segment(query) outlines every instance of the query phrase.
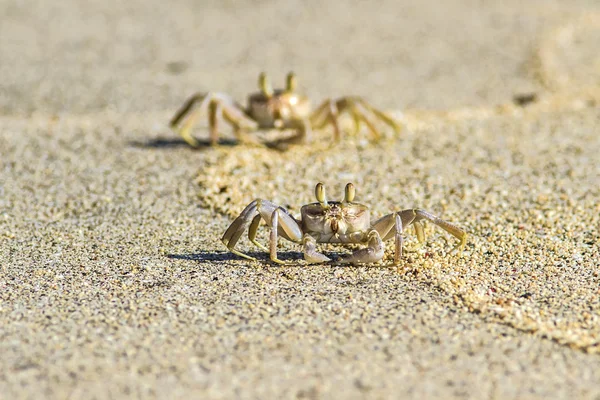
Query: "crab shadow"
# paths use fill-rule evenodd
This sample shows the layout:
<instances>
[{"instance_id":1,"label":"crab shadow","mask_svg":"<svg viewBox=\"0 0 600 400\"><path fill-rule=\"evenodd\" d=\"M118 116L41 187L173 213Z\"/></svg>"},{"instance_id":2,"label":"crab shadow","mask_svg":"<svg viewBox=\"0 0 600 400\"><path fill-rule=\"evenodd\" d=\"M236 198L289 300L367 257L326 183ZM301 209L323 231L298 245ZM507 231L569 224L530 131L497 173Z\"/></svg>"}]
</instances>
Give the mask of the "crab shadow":
<instances>
[{"instance_id":1,"label":"crab shadow","mask_svg":"<svg viewBox=\"0 0 600 400\"><path fill-rule=\"evenodd\" d=\"M256 141L246 142L241 142L235 138L225 137L218 138L218 146L225 147L262 147L281 152L289 150L291 146L304 144L299 136L289 136L291 137L275 138L257 137ZM128 142L129 146L137 148L156 149L163 149L180 148L185 147L191 150L201 151L210 149L215 147L208 138L196 138L199 145L195 148L189 145L186 141L179 137L158 136L154 138L145 140L132 140Z\"/></svg>"},{"instance_id":2,"label":"crab shadow","mask_svg":"<svg viewBox=\"0 0 600 400\"><path fill-rule=\"evenodd\" d=\"M209 139L198 139L199 146L196 148L191 147L186 141L180 138L173 138L160 136L155 138L146 140L135 140L127 142L129 146L138 148L155 149L165 149L186 147L192 150L205 150L213 147ZM230 147L236 146L240 143L233 139L224 138L219 140L219 145Z\"/></svg>"},{"instance_id":3,"label":"crab shadow","mask_svg":"<svg viewBox=\"0 0 600 400\"><path fill-rule=\"evenodd\" d=\"M243 258L227 251L215 251L209 252L202 251L197 253L185 254L166 254L167 258L178 260L183 260L203 262L228 261L243 260ZM284 261L290 261L290 262L302 260L302 254L297 252L290 251L288 252L278 252L278 256ZM271 262L268 253L256 251L257 252L249 252L245 254L256 259L261 262Z\"/></svg>"},{"instance_id":4,"label":"crab shadow","mask_svg":"<svg viewBox=\"0 0 600 400\"><path fill-rule=\"evenodd\" d=\"M200 251L202 252L187 254L167 254L165 257L176 260L180 260L195 261L201 263L208 262L231 261L249 261L232 253L225 251L215 251L211 252ZM331 261L319 264L312 264L308 265L302 262L304 259L302 253L291 251L279 251L278 256L281 260L290 263L282 265L289 267L307 267L319 265L340 268L357 268L364 267L364 264L339 264L339 254L328 254L334 258ZM244 254L254 258L259 262L268 264L277 265L270 260L268 253L258 251L254 252L248 252ZM383 264L379 265L370 265L369 268L377 268L381 269L398 268L398 265L388 264Z\"/></svg>"}]
</instances>

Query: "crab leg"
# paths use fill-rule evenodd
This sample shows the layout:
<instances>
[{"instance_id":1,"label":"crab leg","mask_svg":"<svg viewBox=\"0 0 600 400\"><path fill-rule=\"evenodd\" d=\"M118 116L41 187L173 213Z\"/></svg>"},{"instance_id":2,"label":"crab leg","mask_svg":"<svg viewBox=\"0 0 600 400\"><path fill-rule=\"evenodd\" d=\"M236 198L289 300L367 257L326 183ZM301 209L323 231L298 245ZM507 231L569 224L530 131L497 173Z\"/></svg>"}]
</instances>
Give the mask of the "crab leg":
<instances>
[{"instance_id":1,"label":"crab leg","mask_svg":"<svg viewBox=\"0 0 600 400\"><path fill-rule=\"evenodd\" d=\"M199 143L191 136L189 132L191 128L195 123L199 115L198 111L193 112L186 120L179 129L176 128L179 123L190 111L195 104L199 102L200 104L199 110L204 107L204 100L208 94L203 94L197 93L190 97L177 112L170 121L170 127L178 132L184 140L193 147L198 147Z\"/></svg>"},{"instance_id":2,"label":"crab leg","mask_svg":"<svg viewBox=\"0 0 600 400\"><path fill-rule=\"evenodd\" d=\"M397 122L394 118L390 117L388 114L377 109L372 106L361 98L361 104L362 104L377 117L382 121L393 129L396 134L398 134L403 130L403 126Z\"/></svg>"},{"instance_id":3,"label":"crab leg","mask_svg":"<svg viewBox=\"0 0 600 400\"><path fill-rule=\"evenodd\" d=\"M375 125L373 116L369 109L363 106L360 101L350 101L349 106L351 113L355 121L355 127L356 125L356 120L364 122L367 127L371 133L375 141L377 141L381 138L381 134Z\"/></svg>"},{"instance_id":4,"label":"crab leg","mask_svg":"<svg viewBox=\"0 0 600 400\"><path fill-rule=\"evenodd\" d=\"M329 123L334 126L334 140L338 141L341 137L341 132L338 121L340 115L348 110L354 122L355 126L355 133L358 132L361 122L364 122L376 141L380 138L381 134L375 123L377 120L381 121L392 128L397 135L403 127L391 117L385 113L375 108L360 97L342 97L337 99L327 99L318 107L313 112L310 119L315 129L321 129Z\"/></svg>"},{"instance_id":5,"label":"crab leg","mask_svg":"<svg viewBox=\"0 0 600 400\"><path fill-rule=\"evenodd\" d=\"M310 119L312 126L317 129L321 129L327 125L328 121L328 117L330 112L329 109L332 102L332 99L327 99L320 104L311 114Z\"/></svg>"},{"instance_id":6,"label":"crab leg","mask_svg":"<svg viewBox=\"0 0 600 400\"><path fill-rule=\"evenodd\" d=\"M199 147L200 143L191 135L190 131L202 110L208 105L210 140L212 145L216 144L218 140L218 132L217 125L218 117L222 117L233 126L237 137L244 126L245 129L254 130L258 128L258 124L245 114L244 109L229 96L223 93L198 93L189 98L173 117L170 122L171 128L181 135L184 140L193 147ZM180 127L177 126L183 121Z\"/></svg>"},{"instance_id":7,"label":"crab leg","mask_svg":"<svg viewBox=\"0 0 600 400\"><path fill-rule=\"evenodd\" d=\"M333 126L334 130L334 141L339 141L341 137L341 132L338 121L339 116L338 105L338 101L331 99L327 99L320 105L314 110L310 117L311 125L316 129L322 129L329 123Z\"/></svg>"},{"instance_id":8,"label":"crab leg","mask_svg":"<svg viewBox=\"0 0 600 400\"><path fill-rule=\"evenodd\" d=\"M254 235L251 240L255 239L256 230L259 224L255 222L257 216L260 218L260 214L256 215L257 211L257 204L260 200L255 200L248 205L242 212L230 225L222 237L221 240L231 252L241 257L251 260L255 260L256 259L236 250L235 246L247 227L250 226L249 231L249 236Z\"/></svg>"},{"instance_id":9,"label":"crab leg","mask_svg":"<svg viewBox=\"0 0 600 400\"><path fill-rule=\"evenodd\" d=\"M259 213L254 218L251 223L248 230L248 237L251 242L258 247L264 251L269 251L269 249L265 246L260 243L256 240L257 231L262 217Z\"/></svg>"},{"instance_id":10,"label":"crab leg","mask_svg":"<svg viewBox=\"0 0 600 400\"><path fill-rule=\"evenodd\" d=\"M403 227L402 220L400 215L396 214L394 219L395 227L394 225L395 231L395 242L394 263L395 265L399 264L400 259L402 255L403 245L403 235L402 237Z\"/></svg>"},{"instance_id":11,"label":"crab leg","mask_svg":"<svg viewBox=\"0 0 600 400\"><path fill-rule=\"evenodd\" d=\"M328 108L328 117L326 121L330 122L334 129L334 141L339 141L341 138L341 131L338 120L340 111L339 110L339 106L337 101L329 101Z\"/></svg>"},{"instance_id":12,"label":"crab leg","mask_svg":"<svg viewBox=\"0 0 600 400\"><path fill-rule=\"evenodd\" d=\"M299 225L282 207L278 207L271 213L271 226L269 247L271 260L280 264L285 264L285 262L277 258L277 250L278 234L282 234L282 236L287 238L292 241L299 242L302 238L302 233ZM282 221L278 222L281 215Z\"/></svg>"},{"instance_id":13,"label":"crab leg","mask_svg":"<svg viewBox=\"0 0 600 400\"><path fill-rule=\"evenodd\" d=\"M421 245L425 243L425 237L424 228L423 224L419 221L414 221L413 224L418 241Z\"/></svg>"},{"instance_id":14,"label":"crab leg","mask_svg":"<svg viewBox=\"0 0 600 400\"><path fill-rule=\"evenodd\" d=\"M409 209L387 215L373 222L371 226L380 234L384 241L388 240L394 237L396 242L395 263L398 263L402 253L402 245L403 243L401 235L403 229L412 224L415 228L416 235L420 243L424 243L425 237L422 222L420 221L426 220L431 222L438 226L457 238L459 242L453 250L459 249L461 252L466 244L467 236L466 232L455 225L440 218L426 211L419 209Z\"/></svg>"},{"instance_id":15,"label":"crab leg","mask_svg":"<svg viewBox=\"0 0 600 400\"><path fill-rule=\"evenodd\" d=\"M272 228L270 249L273 250L273 229L275 232L275 250L278 235L288 240L298 243L302 241L302 230L298 223L286 210L267 200L257 199L250 203L234 221L233 221L224 234L221 240L231 252L246 259L254 260L256 259L235 249L236 244L248 228L248 237L251 242L264 250L266 248L256 241L256 234L261 218ZM276 262L280 262L280 260L272 260Z\"/></svg>"},{"instance_id":16,"label":"crab leg","mask_svg":"<svg viewBox=\"0 0 600 400\"><path fill-rule=\"evenodd\" d=\"M218 116L221 112L222 107L219 103L214 101L210 101L208 107L209 123L209 127L210 141L211 145L216 145L218 142L218 135L219 137L218 128Z\"/></svg>"}]
</instances>

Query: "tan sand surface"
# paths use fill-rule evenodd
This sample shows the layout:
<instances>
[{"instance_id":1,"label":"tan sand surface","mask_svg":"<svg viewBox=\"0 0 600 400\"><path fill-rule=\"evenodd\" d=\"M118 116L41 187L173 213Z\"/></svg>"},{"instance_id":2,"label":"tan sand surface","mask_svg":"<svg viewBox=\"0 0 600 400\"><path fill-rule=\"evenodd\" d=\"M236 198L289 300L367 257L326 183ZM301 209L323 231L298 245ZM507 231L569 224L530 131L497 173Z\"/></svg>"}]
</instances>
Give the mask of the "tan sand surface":
<instances>
[{"instance_id":1,"label":"tan sand surface","mask_svg":"<svg viewBox=\"0 0 600 400\"><path fill-rule=\"evenodd\" d=\"M0 399L31 398L249 398L520 398L600 398L600 52L600 4L591 0L480 2L475 0L346 2L175 2L24 2L10 0L0 3L0 281ZM372 266L304 265L298 245L281 240L279 254L293 266L272 265L264 252L241 239L239 248L260 259L254 263L230 254L218 240L233 218L255 197L270 199L297 214L301 205L313 201L313 187L324 181L330 198L339 198L349 180L357 186L357 201L368 204L375 216L410 207L424 208L468 230L469 240L463 254L449 253L456 240L429 223L426 244L420 248L410 228L401 266L390 268L392 242L383 263ZM224 90L242 101L263 69L280 82L289 69L297 72L302 90L315 99L357 93L392 113L408 127L398 138L390 134L375 144L364 131L332 146L330 131L318 132L315 144L278 149L234 143L228 131L223 146L191 149L165 126L174 111L195 90ZM340 255L349 249L324 245L327 254ZM258 239L266 244L269 235L263 224ZM530 96L533 102L519 105L515 98ZM202 125L194 133L206 139Z\"/></svg>"}]
</instances>

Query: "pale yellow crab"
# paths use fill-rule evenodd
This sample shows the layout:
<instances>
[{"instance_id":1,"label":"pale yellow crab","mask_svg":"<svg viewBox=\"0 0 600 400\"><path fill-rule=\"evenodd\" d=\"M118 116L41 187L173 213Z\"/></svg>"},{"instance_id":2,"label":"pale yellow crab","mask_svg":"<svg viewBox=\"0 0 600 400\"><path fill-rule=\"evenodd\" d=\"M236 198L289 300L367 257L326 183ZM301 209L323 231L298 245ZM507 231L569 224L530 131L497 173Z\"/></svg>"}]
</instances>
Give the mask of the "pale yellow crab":
<instances>
[{"instance_id":1,"label":"pale yellow crab","mask_svg":"<svg viewBox=\"0 0 600 400\"><path fill-rule=\"evenodd\" d=\"M325 195L324 184L318 183L315 189L316 202L302 206L300 219L296 219L285 209L267 200L257 199L251 202L233 222L226 231L221 240L231 252L247 259L255 259L239 251L234 247L247 228L248 237L251 242L265 251L269 251L271 260L278 263L285 263L277 258L277 248L278 236L302 245L305 260L309 263L321 263L331 261L328 257L316 250L317 243L351 244L365 244L367 247L355 251L351 254L340 259L337 263L376 263L384 257L384 241L395 238L394 266L399 264L403 246L402 231L410 225L414 226L418 241L423 244L425 240L423 221L430 221L457 238L459 242L455 248L462 250L466 243L467 233L455 225L440 218L426 211L418 209L409 209L389 214L371 222L368 206L354 202L355 189L352 183L348 183L345 188L345 196L343 201L328 201ZM256 240L257 230L262 218L270 228L270 245L268 249Z\"/></svg>"},{"instance_id":2,"label":"pale yellow crab","mask_svg":"<svg viewBox=\"0 0 600 400\"><path fill-rule=\"evenodd\" d=\"M266 75L262 73L259 78L260 91L249 95L246 109L238 103L230 96L220 92L198 93L189 98L171 120L169 125L191 146L198 147L199 143L189 132L203 109L208 108L210 143L216 145L219 137L218 124L219 116L231 125L238 140L243 140L243 132L264 129L294 129L297 133L293 141L310 142L313 129L322 129L330 123L334 129L334 138L337 142L342 135L338 119L341 113L348 112L353 120L357 132L362 122L367 126L374 140L378 140L382 136L376 121L381 121L392 128L396 134L401 131L402 126L387 114L373 107L360 97L343 97L336 99L327 99L313 111L309 98L296 92L297 83L295 75L290 72L287 77L286 89L273 89Z\"/></svg>"}]
</instances>

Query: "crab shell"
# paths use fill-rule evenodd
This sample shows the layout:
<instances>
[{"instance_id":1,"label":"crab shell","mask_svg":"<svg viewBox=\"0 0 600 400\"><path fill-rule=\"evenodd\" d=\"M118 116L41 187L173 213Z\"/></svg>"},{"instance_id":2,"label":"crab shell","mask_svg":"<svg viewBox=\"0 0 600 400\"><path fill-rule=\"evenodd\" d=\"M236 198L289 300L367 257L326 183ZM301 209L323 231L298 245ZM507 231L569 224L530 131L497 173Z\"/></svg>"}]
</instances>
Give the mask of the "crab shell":
<instances>
[{"instance_id":1,"label":"crab shell","mask_svg":"<svg viewBox=\"0 0 600 400\"><path fill-rule=\"evenodd\" d=\"M305 205L301 208L301 218L303 231L316 238L318 243L339 243L358 242L363 241L364 234L370 227L370 213L368 207L362 204L347 202L330 201L325 204L319 203L313 203Z\"/></svg>"},{"instance_id":2,"label":"crab shell","mask_svg":"<svg viewBox=\"0 0 600 400\"><path fill-rule=\"evenodd\" d=\"M248 103L247 107L248 113L258 124L261 129L279 128L283 128L291 121L303 120L309 117L312 111L312 105L307 97L297 93L278 89L273 92L273 95L267 95L263 92L252 93L248 98Z\"/></svg>"}]
</instances>

